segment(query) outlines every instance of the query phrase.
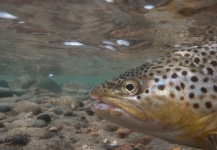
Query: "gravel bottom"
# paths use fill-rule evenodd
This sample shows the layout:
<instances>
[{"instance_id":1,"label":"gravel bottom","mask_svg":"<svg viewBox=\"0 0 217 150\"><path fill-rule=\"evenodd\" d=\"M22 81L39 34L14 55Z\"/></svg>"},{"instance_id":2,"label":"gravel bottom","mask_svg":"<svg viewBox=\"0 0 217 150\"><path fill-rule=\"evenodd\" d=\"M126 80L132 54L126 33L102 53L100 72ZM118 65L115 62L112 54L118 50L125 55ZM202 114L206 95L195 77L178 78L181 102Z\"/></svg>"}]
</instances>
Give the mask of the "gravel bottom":
<instances>
[{"instance_id":1,"label":"gravel bottom","mask_svg":"<svg viewBox=\"0 0 217 150\"><path fill-rule=\"evenodd\" d=\"M93 111L89 108L92 102L88 95L88 91L80 90L83 94L79 93L75 93L68 96L55 96L50 93L45 94L45 93L32 96L28 95L24 95L20 97L16 97L0 98L0 149L3 150L195 150L193 149L182 146L170 144L169 143L153 137L139 133L133 132L131 130L121 127L102 119L95 115Z\"/></svg>"}]
</instances>

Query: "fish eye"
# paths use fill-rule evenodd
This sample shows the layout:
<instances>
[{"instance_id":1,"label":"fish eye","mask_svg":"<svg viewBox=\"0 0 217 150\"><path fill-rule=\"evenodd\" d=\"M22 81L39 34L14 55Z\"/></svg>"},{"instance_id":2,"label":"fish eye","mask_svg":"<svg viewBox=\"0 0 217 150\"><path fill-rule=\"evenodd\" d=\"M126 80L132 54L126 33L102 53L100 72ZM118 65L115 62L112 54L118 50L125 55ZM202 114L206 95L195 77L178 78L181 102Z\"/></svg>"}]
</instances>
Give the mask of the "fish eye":
<instances>
[{"instance_id":1,"label":"fish eye","mask_svg":"<svg viewBox=\"0 0 217 150\"><path fill-rule=\"evenodd\" d=\"M130 80L126 81L125 81L123 85L124 90L127 94L131 95L135 95L138 91L138 83L134 81Z\"/></svg>"}]
</instances>

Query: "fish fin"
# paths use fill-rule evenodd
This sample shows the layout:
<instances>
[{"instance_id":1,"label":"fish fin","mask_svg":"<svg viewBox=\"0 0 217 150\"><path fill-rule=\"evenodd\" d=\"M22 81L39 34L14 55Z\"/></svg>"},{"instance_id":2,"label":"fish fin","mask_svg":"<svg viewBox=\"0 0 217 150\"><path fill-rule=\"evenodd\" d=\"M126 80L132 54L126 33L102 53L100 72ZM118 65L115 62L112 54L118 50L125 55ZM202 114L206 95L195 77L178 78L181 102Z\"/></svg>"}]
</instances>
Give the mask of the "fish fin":
<instances>
[{"instance_id":1,"label":"fish fin","mask_svg":"<svg viewBox=\"0 0 217 150\"><path fill-rule=\"evenodd\" d=\"M209 150L217 150L217 133L215 134L216 133L208 135L207 134L207 139L212 149Z\"/></svg>"}]
</instances>

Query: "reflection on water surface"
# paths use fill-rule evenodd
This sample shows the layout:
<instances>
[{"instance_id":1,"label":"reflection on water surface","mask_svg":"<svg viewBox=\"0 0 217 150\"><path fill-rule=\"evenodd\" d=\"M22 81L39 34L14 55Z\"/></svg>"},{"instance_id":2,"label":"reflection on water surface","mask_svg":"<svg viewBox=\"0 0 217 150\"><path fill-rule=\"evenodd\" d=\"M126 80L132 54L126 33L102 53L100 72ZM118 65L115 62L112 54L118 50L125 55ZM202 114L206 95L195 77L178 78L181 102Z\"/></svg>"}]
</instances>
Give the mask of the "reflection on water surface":
<instances>
[{"instance_id":1,"label":"reflection on water surface","mask_svg":"<svg viewBox=\"0 0 217 150\"><path fill-rule=\"evenodd\" d=\"M22 0L18 1L10 0L1 0L0 5L0 67L2 76L18 76L24 74L44 75L48 76L52 74L54 78L60 76L71 77L88 82L95 79L102 80L106 79L152 59L181 45L197 45L214 39L210 39L208 35L212 36L216 34L217 17L217 4L215 0L200 1L194 0L140 0L136 1L132 0L71 0L57 1L59 0L38 1Z\"/></svg>"}]
</instances>

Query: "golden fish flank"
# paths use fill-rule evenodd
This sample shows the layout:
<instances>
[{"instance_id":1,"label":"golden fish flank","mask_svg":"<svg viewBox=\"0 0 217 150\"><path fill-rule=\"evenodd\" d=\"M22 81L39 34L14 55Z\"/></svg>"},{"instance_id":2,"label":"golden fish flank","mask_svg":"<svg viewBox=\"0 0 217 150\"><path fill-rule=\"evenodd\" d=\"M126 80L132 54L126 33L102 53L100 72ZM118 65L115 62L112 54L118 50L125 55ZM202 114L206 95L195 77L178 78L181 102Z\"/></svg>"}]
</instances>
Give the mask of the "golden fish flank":
<instances>
[{"instance_id":1,"label":"golden fish flank","mask_svg":"<svg viewBox=\"0 0 217 150\"><path fill-rule=\"evenodd\" d=\"M118 77L101 84L92 89L90 94L93 99L99 100L93 106L93 110L100 116L119 125L129 128L136 131L145 133L174 143L181 144L198 148L211 149L215 150L217 143L217 70L217 45L208 46L208 45L197 47L191 47L171 52L157 59L152 63L147 63L141 66L126 72Z\"/></svg>"}]
</instances>

